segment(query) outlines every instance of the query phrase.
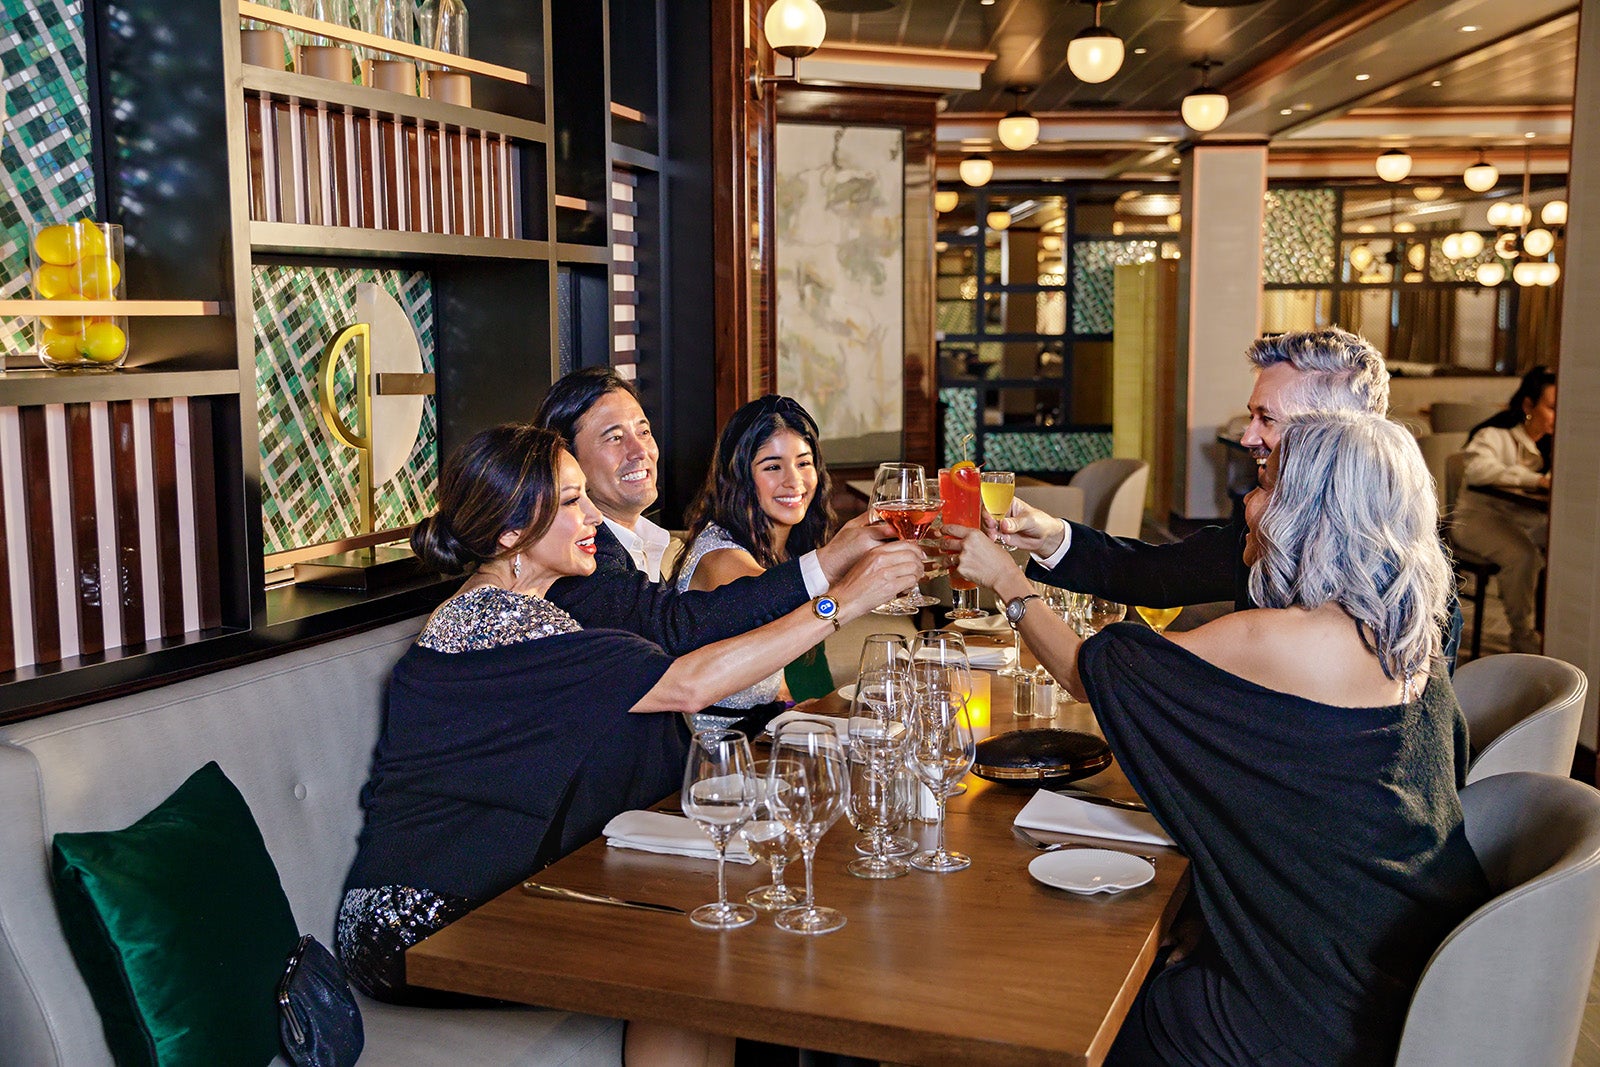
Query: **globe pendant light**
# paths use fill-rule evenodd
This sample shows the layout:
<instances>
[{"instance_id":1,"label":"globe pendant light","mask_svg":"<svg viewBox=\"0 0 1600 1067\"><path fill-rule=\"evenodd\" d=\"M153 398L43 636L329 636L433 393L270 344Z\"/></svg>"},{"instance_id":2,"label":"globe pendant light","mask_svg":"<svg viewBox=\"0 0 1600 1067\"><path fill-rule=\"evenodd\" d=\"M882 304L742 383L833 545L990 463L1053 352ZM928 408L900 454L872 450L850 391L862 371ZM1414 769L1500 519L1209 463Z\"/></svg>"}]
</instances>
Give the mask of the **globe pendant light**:
<instances>
[{"instance_id":1,"label":"globe pendant light","mask_svg":"<svg viewBox=\"0 0 1600 1067\"><path fill-rule=\"evenodd\" d=\"M1494 187L1498 180L1499 173L1495 167L1485 161L1482 150L1478 155L1478 161L1467 168L1463 174L1463 181L1467 188L1475 192L1484 192Z\"/></svg>"},{"instance_id":2,"label":"globe pendant light","mask_svg":"<svg viewBox=\"0 0 1600 1067\"><path fill-rule=\"evenodd\" d=\"M1563 200L1552 200L1545 204L1540 211L1540 219L1546 226L1558 226L1566 224L1568 213L1568 203Z\"/></svg>"},{"instance_id":3,"label":"globe pendant light","mask_svg":"<svg viewBox=\"0 0 1600 1067\"><path fill-rule=\"evenodd\" d=\"M1409 175L1412 165L1412 157L1401 149L1391 149L1380 154L1375 161L1376 172L1381 179L1387 182L1395 183L1403 180Z\"/></svg>"},{"instance_id":4,"label":"globe pendant light","mask_svg":"<svg viewBox=\"0 0 1600 1067\"><path fill-rule=\"evenodd\" d=\"M1123 41L1115 34L1100 26L1100 11L1102 0L1079 0L1085 3L1094 3L1094 22L1071 39L1067 51L1067 64L1074 76L1087 83L1101 83L1115 75L1122 65L1125 52Z\"/></svg>"},{"instance_id":5,"label":"globe pendant light","mask_svg":"<svg viewBox=\"0 0 1600 1067\"><path fill-rule=\"evenodd\" d=\"M1484 241L1482 235L1475 231L1466 231L1459 234L1459 247L1461 258L1475 258L1480 255L1484 247Z\"/></svg>"},{"instance_id":6,"label":"globe pendant light","mask_svg":"<svg viewBox=\"0 0 1600 1067\"><path fill-rule=\"evenodd\" d=\"M1451 233L1442 239L1440 245L1440 251L1447 259L1453 262L1465 258L1462 246L1462 233Z\"/></svg>"},{"instance_id":7,"label":"globe pendant light","mask_svg":"<svg viewBox=\"0 0 1600 1067\"><path fill-rule=\"evenodd\" d=\"M1006 148L1016 151L1026 150L1037 143L1039 136L1040 124L1037 118L1021 107L1021 96L1028 91L1028 87L1018 86L1009 90L1014 96L1014 108L999 120L997 134L1000 141Z\"/></svg>"},{"instance_id":8,"label":"globe pendant light","mask_svg":"<svg viewBox=\"0 0 1600 1067\"><path fill-rule=\"evenodd\" d=\"M1209 70L1223 64L1208 58L1190 65L1201 71L1201 85L1182 99L1181 112L1184 121L1190 128L1202 133L1216 129L1227 117L1229 105L1226 95L1208 86Z\"/></svg>"},{"instance_id":9,"label":"globe pendant light","mask_svg":"<svg viewBox=\"0 0 1600 1067\"><path fill-rule=\"evenodd\" d=\"M1539 279L1543 276L1540 269L1541 265L1530 261L1520 261L1514 265L1512 271L1513 279L1519 286L1528 287L1539 284Z\"/></svg>"},{"instance_id":10,"label":"globe pendant light","mask_svg":"<svg viewBox=\"0 0 1600 1067\"><path fill-rule=\"evenodd\" d=\"M1506 270L1504 265L1496 260L1479 265L1476 271L1476 279L1480 285L1487 287L1494 287L1504 282Z\"/></svg>"},{"instance_id":11,"label":"globe pendant light","mask_svg":"<svg viewBox=\"0 0 1600 1067\"><path fill-rule=\"evenodd\" d=\"M1550 231L1542 228L1530 229L1524 236L1522 243L1523 250L1531 256L1542 257L1548 254L1554 248L1554 237Z\"/></svg>"},{"instance_id":12,"label":"globe pendant light","mask_svg":"<svg viewBox=\"0 0 1600 1067\"><path fill-rule=\"evenodd\" d=\"M998 231L1003 231L1009 228L1011 221L1011 216L1009 212L1004 210L994 210L988 212L985 217L987 228Z\"/></svg>"},{"instance_id":13,"label":"globe pendant light","mask_svg":"<svg viewBox=\"0 0 1600 1067\"><path fill-rule=\"evenodd\" d=\"M763 27L769 45L777 53L792 59L797 59L813 53L822 45L826 32L826 18L816 0L774 0L766 15Z\"/></svg>"},{"instance_id":14,"label":"globe pendant light","mask_svg":"<svg viewBox=\"0 0 1600 1067\"><path fill-rule=\"evenodd\" d=\"M981 155L970 155L962 159L958 167L959 176L964 183L972 187L980 187L988 183L994 173L994 164L988 157Z\"/></svg>"},{"instance_id":15,"label":"globe pendant light","mask_svg":"<svg viewBox=\"0 0 1600 1067\"><path fill-rule=\"evenodd\" d=\"M947 213L955 209L959 203L959 192L955 190L940 190L935 192L934 204L936 212L942 214Z\"/></svg>"}]
</instances>

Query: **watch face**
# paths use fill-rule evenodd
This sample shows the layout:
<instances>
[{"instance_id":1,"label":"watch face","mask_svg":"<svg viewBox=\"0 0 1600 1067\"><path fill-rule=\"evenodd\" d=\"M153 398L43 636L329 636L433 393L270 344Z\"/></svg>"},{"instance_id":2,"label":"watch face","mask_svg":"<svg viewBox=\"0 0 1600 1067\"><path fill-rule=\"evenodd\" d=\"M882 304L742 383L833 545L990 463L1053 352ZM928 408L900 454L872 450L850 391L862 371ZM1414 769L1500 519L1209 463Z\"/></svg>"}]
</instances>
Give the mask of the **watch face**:
<instances>
[{"instance_id":1,"label":"watch face","mask_svg":"<svg viewBox=\"0 0 1600 1067\"><path fill-rule=\"evenodd\" d=\"M814 603L814 611L821 619L830 619L838 610L837 603L832 598L823 596L816 599Z\"/></svg>"},{"instance_id":2,"label":"watch face","mask_svg":"<svg viewBox=\"0 0 1600 1067\"><path fill-rule=\"evenodd\" d=\"M1008 620L1013 623L1019 622L1025 613L1026 603L1023 599L1017 598L1007 602L1005 606L1005 614Z\"/></svg>"}]
</instances>

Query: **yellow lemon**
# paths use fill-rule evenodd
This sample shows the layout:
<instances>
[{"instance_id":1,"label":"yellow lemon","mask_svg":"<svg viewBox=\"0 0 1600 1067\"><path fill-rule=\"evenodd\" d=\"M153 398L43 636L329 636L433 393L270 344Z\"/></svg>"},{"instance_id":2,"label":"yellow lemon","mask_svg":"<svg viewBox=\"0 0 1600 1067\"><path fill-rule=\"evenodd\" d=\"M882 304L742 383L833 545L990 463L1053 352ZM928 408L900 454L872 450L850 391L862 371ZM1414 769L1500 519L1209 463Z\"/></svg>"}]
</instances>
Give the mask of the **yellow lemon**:
<instances>
[{"instance_id":1,"label":"yellow lemon","mask_svg":"<svg viewBox=\"0 0 1600 1067\"><path fill-rule=\"evenodd\" d=\"M73 227L59 223L40 230L34 239L34 251L42 263L60 266L69 266L75 263L78 257L78 241Z\"/></svg>"},{"instance_id":2,"label":"yellow lemon","mask_svg":"<svg viewBox=\"0 0 1600 1067\"><path fill-rule=\"evenodd\" d=\"M113 362L122 356L127 350L127 339L123 330L113 323L105 322L92 323L86 328L83 340L78 346L78 351L90 360L99 363Z\"/></svg>"},{"instance_id":3,"label":"yellow lemon","mask_svg":"<svg viewBox=\"0 0 1600 1067\"><path fill-rule=\"evenodd\" d=\"M73 268L59 265L43 264L35 271L34 285L39 297L49 300L61 298L75 292L77 281L77 271Z\"/></svg>"},{"instance_id":4,"label":"yellow lemon","mask_svg":"<svg viewBox=\"0 0 1600 1067\"><path fill-rule=\"evenodd\" d=\"M63 334L46 330L40 340L39 347L41 356L54 363L70 363L79 361L79 336Z\"/></svg>"},{"instance_id":5,"label":"yellow lemon","mask_svg":"<svg viewBox=\"0 0 1600 1067\"><path fill-rule=\"evenodd\" d=\"M112 300L121 278L121 272L114 260L103 255L95 258L84 258L78 265L77 289L86 299Z\"/></svg>"},{"instance_id":6,"label":"yellow lemon","mask_svg":"<svg viewBox=\"0 0 1600 1067\"><path fill-rule=\"evenodd\" d=\"M84 318L75 316L57 315L41 316L41 322L49 329L57 333L77 335L81 334L86 323ZM79 293L67 293L55 299L66 301L80 301L86 299Z\"/></svg>"},{"instance_id":7,"label":"yellow lemon","mask_svg":"<svg viewBox=\"0 0 1600 1067\"><path fill-rule=\"evenodd\" d=\"M109 247L104 231L92 221L88 219L80 219L74 224L76 232L78 251L81 256L97 257L106 255Z\"/></svg>"}]
</instances>

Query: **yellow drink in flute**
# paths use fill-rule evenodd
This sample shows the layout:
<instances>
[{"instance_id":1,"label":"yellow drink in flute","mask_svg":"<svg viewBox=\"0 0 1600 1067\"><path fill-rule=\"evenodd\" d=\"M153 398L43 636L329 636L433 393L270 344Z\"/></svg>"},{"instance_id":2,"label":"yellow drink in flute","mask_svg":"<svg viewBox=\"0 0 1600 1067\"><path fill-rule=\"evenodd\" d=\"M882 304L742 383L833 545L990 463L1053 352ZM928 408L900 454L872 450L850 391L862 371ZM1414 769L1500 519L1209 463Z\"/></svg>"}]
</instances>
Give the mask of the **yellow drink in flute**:
<instances>
[{"instance_id":1,"label":"yellow drink in flute","mask_svg":"<svg viewBox=\"0 0 1600 1067\"><path fill-rule=\"evenodd\" d=\"M1158 633L1162 633L1178 616L1182 610L1182 606L1156 608L1139 606L1135 608L1138 613L1150 627Z\"/></svg>"},{"instance_id":2,"label":"yellow drink in flute","mask_svg":"<svg viewBox=\"0 0 1600 1067\"><path fill-rule=\"evenodd\" d=\"M985 481L981 485L980 490L984 506L991 516L997 519L1007 515L1014 496L1015 486L1013 482Z\"/></svg>"}]
</instances>

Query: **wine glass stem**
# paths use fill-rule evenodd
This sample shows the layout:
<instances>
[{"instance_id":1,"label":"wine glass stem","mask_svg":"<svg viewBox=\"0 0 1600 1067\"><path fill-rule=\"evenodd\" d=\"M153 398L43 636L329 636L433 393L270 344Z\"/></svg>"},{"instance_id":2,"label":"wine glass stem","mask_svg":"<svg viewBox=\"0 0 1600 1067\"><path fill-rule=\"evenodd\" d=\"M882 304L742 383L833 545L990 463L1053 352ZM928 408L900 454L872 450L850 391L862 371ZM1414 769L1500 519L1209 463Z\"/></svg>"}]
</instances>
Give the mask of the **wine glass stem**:
<instances>
[{"instance_id":1,"label":"wine glass stem","mask_svg":"<svg viewBox=\"0 0 1600 1067\"><path fill-rule=\"evenodd\" d=\"M717 845L717 865L718 905L719 911L727 911L727 904L725 878L725 866L726 842Z\"/></svg>"},{"instance_id":2,"label":"wine glass stem","mask_svg":"<svg viewBox=\"0 0 1600 1067\"><path fill-rule=\"evenodd\" d=\"M1013 664L1013 668L1019 671L1021 670L1021 650L1022 640L1019 628L1013 627L1013 644L1015 655L1015 660Z\"/></svg>"},{"instance_id":3,"label":"wine glass stem","mask_svg":"<svg viewBox=\"0 0 1600 1067\"><path fill-rule=\"evenodd\" d=\"M814 908L813 891L813 859L816 845L802 842L802 858L805 871L805 907L808 911Z\"/></svg>"},{"instance_id":4,"label":"wine glass stem","mask_svg":"<svg viewBox=\"0 0 1600 1067\"><path fill-rule=\"evenodd\" d=\"M774 857L770 862L771 878L774 895L781 896L786 889L784 881L784 872L789 862L784 856Z\"/></svg>"},{"instance_id":5,"label":"wine glass stem","mask_svg":"<svg viewBox=\"0 0 1600 1067\"><path fill-rule=\"evenodd\" d=\"M945 852L945 835L946 797L945 793L941 791L936 795L937 819L936 854L942 856Z\"/></svg>"}]
</instances>

